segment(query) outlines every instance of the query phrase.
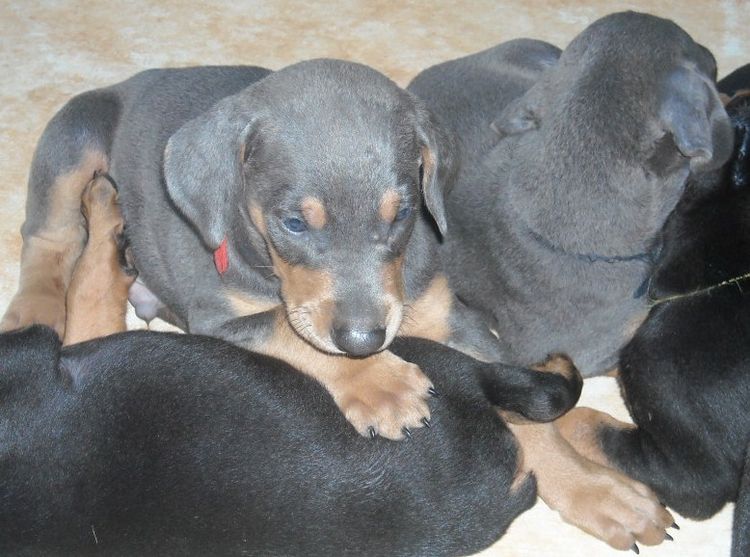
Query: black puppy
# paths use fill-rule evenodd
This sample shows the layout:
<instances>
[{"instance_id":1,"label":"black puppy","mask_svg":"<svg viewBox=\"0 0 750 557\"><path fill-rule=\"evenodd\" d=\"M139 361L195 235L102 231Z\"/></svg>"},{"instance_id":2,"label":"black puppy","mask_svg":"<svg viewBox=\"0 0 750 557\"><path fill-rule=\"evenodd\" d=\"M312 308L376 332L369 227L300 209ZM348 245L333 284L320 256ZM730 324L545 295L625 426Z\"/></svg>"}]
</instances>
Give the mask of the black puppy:
<instances>
[{"instance_id":1,"label":"black puppy","mask_svg":"<svg viewBox=\"0 0 750 557\"><path fill-rule=\"evenodd\" d=\"M418 431L402 444L357 436L321 385L277 360L248 352L213 338L143 332L126 333L63 348L52 329L38 326L0 336L0 551L1 555L209 555L435 555L475 553L499 538L514 518L535 502L534 479L521 473L517 444L492 405L538 420L552 420L574 405L580 392L581 378L566 357L552 358L537 371L479 362L446 347L421 340L396 340L394 351L421 366L440 389L430 435Z\"/></svg>"},{"instance_id":2,"label":"black puppy","mask_svg":"<svg viewBox=\"0 0 750 557\"><path fill-rule=\"evenodd\" d=\"M727 107L737 135L734 156L723 169L701 175L689 184L688 190L665 227L663 255L653 277L650 292L654 305L648 318L620 355L620 377L623 395L637 427L628 426L588 409L578 409L562 419L561 430L579 451L600 462L607 463L651 486L667 505L689 517L706 518L718 512L726 502L737 500L732 555L750 556L750 414L746 411L750 395L750 206L750 97L736 97ZM728 93L750 87L750 66L745 66L718 84L721 91ZM744 88L737 84L744 75Z\"/></svg>"}]
</instances>

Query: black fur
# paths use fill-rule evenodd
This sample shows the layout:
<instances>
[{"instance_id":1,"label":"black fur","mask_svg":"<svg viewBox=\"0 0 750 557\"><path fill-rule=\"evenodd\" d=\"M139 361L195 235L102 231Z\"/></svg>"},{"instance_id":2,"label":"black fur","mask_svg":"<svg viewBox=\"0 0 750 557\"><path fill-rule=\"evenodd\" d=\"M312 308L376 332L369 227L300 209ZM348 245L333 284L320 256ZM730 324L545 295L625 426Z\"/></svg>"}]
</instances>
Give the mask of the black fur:
<instances>
[{"instance_id":1,"label":"black fur","mask_svg":"<svg viewBox=\"0 0 750 557\"><path fill-rule=\"evenodd\" d=\"M738 99L727 107L738 137L734 155L724 168L695 178L664 229L664 249L649 291L657 304L620 356L620 377L626 402L638 428L632 430L603 427L599 432L601 444L610 461L629 475L650 485L665 503L687 517L706 518L718 512L726 502L739 500L736 517L733 556L747 555L750 508L746 463L750 437L750 414L746 411L750 396L750 279L730 280L750 272L750 188L739 179L750 177L750 165L740 151L750 132L750 101ZM728 84L720 82L719 90L728 90ZM703 291L726 281L730 283ZM701 291L695 295L681 295Z\"/></svg>"},{"instance_id":2,"label":"black fur","mask_svg":"<svg viewBox=\"0 0 750 557\"><path fill-rule=\"evenodd\" d=\"M558 375L480 363L448 348L420 340L396 340L393 351L428 372L439 392L429 434L422 429L402 443L357 436L321 385L283 363L208 337L140 332L125 333L62 349L53 330L37 326L0 336L0 554L5 555L413 555L447 555L473 553L497 540L516 516L534 503L534 479L523 480L516 491L510 490L519 463L515 440L487 400L504 405L506 386L513 395L512 409L539 419L554 419L574 404L580 391L580 376L568 382Z\"/></svg>"}]
</instances>

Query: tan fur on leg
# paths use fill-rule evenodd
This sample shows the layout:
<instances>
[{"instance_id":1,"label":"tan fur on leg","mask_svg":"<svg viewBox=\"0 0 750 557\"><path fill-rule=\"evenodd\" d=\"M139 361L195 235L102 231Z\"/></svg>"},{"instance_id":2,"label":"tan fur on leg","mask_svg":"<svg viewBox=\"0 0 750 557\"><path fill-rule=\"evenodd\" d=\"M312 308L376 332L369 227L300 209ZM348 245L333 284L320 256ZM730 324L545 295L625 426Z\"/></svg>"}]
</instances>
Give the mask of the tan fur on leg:
<instances>
[{"instance_id":1,"label":"tan fur on leg","mask_svg":"<svg viewBox=\"0 0 750 557\"><path fill-rule=\"evenodd\" d=\"M635 429L634 425L619 421L608 414L586 407L580 407L573 409L555 422L557 429L566 440L578 453L595 462L604 466L612 467L602 450L599 442L598 433L602 426L606 425L619 429Z\"/></svg>"},{"instance_id":2,"label":"tan fur on leg","mask_svg":"<svg viewBox=\"0 0 750 557\"><path fill-rule=\"evenodd\" d=\"M539 495L549 507L558 511L564 520L601 539L617 549L627 550L637 541L647 545L655 545L665 540L665 531L673 522L673 518L648 487L627 477L619 472L600 465L581 456L560 434L553 423L545 424L509 425L524 451L524 466L536 475Z\"/></svg>"},{"instance_id":3,"label":"tan fur on leg","mask_svg":"<svg viewBox=\"0 0 750 557\"><path fill-rule=\"evenodd\" d=\"M89 183L82 197L82 209L87 221L89 234L85 248L75 267L67 294L67 318L64 341L65 345L76 343L126 330L125 317L128 291L135 278L126 274L120 265L118 238L122 233L124 224L117 201L117 196L113 187L106 178L98 177Z\"/></svg>"},{"instance_id":4,"label":"tan fur on leg","mask_svg":"<svg viewBox=\"0 0 750 557\"><path fill-rule=\"evenodd\" d=\"M43 324L54 328L60 337L64 337L66 316L65 299L75 264L82 252L86 239L84 222L80 212L81 194L96 170L106 169L106 160L103 154L89 151L83 158L80 164L68 173L58 176L50 189L49 212L44 223L35 234L25 238L22 252L19 288L0 322L0 332L36 324Z\"/></svg>"}]
</instances>

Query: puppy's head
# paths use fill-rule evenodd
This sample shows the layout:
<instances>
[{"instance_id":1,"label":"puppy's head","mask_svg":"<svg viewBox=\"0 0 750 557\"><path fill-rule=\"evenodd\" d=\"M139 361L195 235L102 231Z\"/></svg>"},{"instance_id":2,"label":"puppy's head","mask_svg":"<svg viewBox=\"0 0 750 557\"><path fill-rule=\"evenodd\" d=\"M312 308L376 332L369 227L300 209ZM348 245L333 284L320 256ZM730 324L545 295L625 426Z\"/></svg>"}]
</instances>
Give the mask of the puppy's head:
<instances>
[{"instance_id":1,"label":"puppy's head","mask_svg":"<svg viewBox=\"0 0 750 557\"><path fill-rule=\"evenodd\" d=\"M682 193L689 173L717 168L726 161L732 149L732 131L715 86L716 64L711 54L673 22L649 15L629 12L606 16L585 29L566 49L555 66L546 71L537 83L522 97L507 106L493 126L506 136L519 136L520 149L516 155L530 162L522 170L528 185L551 184L566 197L549 203L557 212L536 214L534 228L548 227L551 234L558 228L557 213L565 217L566 203L576 202L569 210L599 216L601 229L589 237L605 237L607 230L616 229L624 244L604 247L611 250L634 251L639 239L656 233ZM580 251L600 251L601 245L570 246Z\"/></svg>"},{"instance_id":2,"label":"puppy's head","mask_svg":"<svg viewBox=\"0 0 750 557\"><path fill-rule=\"evenodd\" d=\"M278 279L291 325L301 336L324 351L362 356L381 350L394 338L401 322L404 295L403 268L408 242L423 206L441 232L445 230L444 189L453 176L452 142L439 130L418 100L376 71L357 64L328 60L315 60L291 66L268 76L240 93L221 101L210 111L183 126L170 140L165 153L165 175L170 198L193 224L208 247L214 250L226 236L242 254L242 242L252 247L254 252L267 253L269 265Z\"/></svg>"}]
</instances>

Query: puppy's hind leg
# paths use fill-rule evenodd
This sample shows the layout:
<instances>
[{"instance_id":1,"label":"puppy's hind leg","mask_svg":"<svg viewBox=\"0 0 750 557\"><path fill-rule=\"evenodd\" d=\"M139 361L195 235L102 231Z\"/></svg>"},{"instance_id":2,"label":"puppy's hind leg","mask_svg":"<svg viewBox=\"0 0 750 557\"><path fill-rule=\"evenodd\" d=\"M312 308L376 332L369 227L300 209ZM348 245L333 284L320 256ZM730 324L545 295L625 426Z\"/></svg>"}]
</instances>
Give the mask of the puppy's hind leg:
<instances>
[{"instance_id":1,"label":"puppy's hind leg","mask_svg":"<svg viewBox=\"0 0 750 557\"><path fill-rule=\"evenodd\" d=\"M64 337L65 319L65 298L75 264L83 249L86 239L86 232L80 210L81 194L95 172L107 171L108 165L108 147L119 109L118 101L110 94L102 92L89 92L74 98L50 121L36 149L30 175L26 207L26 219L22 228L23 243L18 290L0 322L0 332L35 324L43 324L54 328L60 337Z\"/></svg>"},{"instance_id":2,"label":"puppy's hind leg","mask_svg":"<svg viewBox=\"0 0 750 557\"><path fill-rule=\"evenodd\" d=\"M67 294L67 316L64 341L65 345L76 343L126 330L125 317L128 291L135 279L135 273L123 268L121 243L124 224L117 201L117 193L109 179L103 176L97 176L87 185L82 197L82 211L88 225L88 241L75 267Z\"/></svg>"}]
</instances>

